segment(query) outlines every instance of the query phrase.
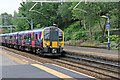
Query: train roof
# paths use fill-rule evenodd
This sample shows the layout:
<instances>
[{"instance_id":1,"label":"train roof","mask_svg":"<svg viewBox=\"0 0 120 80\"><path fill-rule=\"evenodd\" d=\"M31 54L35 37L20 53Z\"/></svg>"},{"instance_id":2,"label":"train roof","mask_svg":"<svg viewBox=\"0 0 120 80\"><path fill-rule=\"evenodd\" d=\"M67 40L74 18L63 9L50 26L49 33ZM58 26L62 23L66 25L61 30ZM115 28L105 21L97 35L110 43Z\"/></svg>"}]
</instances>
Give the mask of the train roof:
<instances>
[{"instance_id":1,"label":"train roof","mask_svg":"<svg viewBox=\"0 0 120 80\"><path fill-rule=\"evenodd\" d=\"M45 27L44 30L47 29L53 28L57 28L61 31L63 31L59 28L54 26L48 26L50 27Z\"/></svg>"},{"instance_id":2,"label":"train roof","mask_svg":"<svg viewBox=\"0 0 120 80\"><path fill-rule=\"evenodd\" d=\"M43 31L43 28L39 28L41 29L35 29L31 31L33 32L36 31L34 32Z\"/></svg>"},{"instance_id":3,"label":"train roof","mask_svg":"<svg viewBox=\"0 0 120 80\"><path fill-rule=\"evenodd\" d=\"M63 31L59 28L54 26L51 26L47 27L38 29L30 30L17 32L12 33L0 34L0 35L4 36L2 35L6 35L19 34L26 33L37 32L41 31L52 28L58 28L60 32L61 30L61 32Z\"/></svg>"},{"instance_id":4,"label":"train roof","mask_svg":"<svg viewBox=\"0 0 120 80\"><path fill-rule=\"evenodd\" d=\"M12 32L14 33L9 33L9 35L18 34L18 32Z\"/></svg>"},{"instance_id":5,"label":"train roof","mask_svg":"<svg viewBox=\"0 0 120 80\"><path fill-rule=\"evenodd\" d=\"M0 36L3 36L5 34L0 34Z\"/></svg>"},{"instance_id":6,"label":"train roof","mask_svg":"<svg viewBox=\"0 0 120 80\"><path fill-rule=\"evenodd\" d=\"M0 36L4 36L9 34L7 33L3 34L0 34Z\"/></svg>"},{"instance_id":7,"label":"train roof","mask_svg":"<svg viewBox=\"0 0 120 80\"><path fill-rule=\"evenodd\" d=\"M42 28L38 29L37 29L24 31L19 32L19 34L26 33L36 32L41 31L44 29Z\"/></svg>"}]
</instances>

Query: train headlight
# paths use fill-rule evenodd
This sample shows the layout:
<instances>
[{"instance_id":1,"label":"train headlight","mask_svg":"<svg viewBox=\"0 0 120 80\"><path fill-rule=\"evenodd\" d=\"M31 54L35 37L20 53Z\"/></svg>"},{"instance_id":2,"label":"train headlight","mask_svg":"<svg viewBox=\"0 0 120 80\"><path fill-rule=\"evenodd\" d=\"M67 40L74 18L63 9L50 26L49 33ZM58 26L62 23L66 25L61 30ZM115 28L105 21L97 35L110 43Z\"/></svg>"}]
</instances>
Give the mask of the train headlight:
<instances>
[{"instance_id":1,"label":"train headlight","mask_svg":"<svg viewBox=\"0 0 120 80\"><path fill-rule=\"evenodd\" d=\"M62 46L63 43L59 43L59 46Z\"/></svg>"},{"instance_id":2,"label":"train headlight","mask_svg":"<svg viewBox=\"0 0 120 80\"><path fill-rule=\"evenodd\" d=\"M56 49L52 49L52 53L57 53L57 50Z\"/></svg>"},{"instance_id":3,"label":"train headlight","mask_svg":"<svg viewBox=\"0 0 120 80\"><path fill-rule=\"evenodd\" d=\"M49 43L45 43L46 46L49 46Z\"/></svg>"},{"instance_id":4,"label":"train headlight","mask_svg":"<svg viewBox=\"0 0 120 80\"><path fill-rule=\"evenodd\" d=\"M49 45L49 43L46 44Z\"/></svg>"}]
</instances>

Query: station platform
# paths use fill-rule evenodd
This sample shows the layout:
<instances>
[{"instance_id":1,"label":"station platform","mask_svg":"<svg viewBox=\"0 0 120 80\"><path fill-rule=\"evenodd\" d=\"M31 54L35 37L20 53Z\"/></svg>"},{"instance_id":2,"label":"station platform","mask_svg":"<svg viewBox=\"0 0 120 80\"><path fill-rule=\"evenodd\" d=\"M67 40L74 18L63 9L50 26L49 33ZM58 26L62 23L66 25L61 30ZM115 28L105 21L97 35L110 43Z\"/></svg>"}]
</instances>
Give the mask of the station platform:
<instances>
[{"instance_id":1,"label":"station platform","mask_svg":"<svg viewBox=\"0 0 120 80\"><path fill-rule=\"evenodd\" d=\"M12 53L12 55L7 51L3 51L1 48L0 53L0 69L1 75L0 73L0 78L2 78L2 80L34 80L32 79L37 80L42 80L40 79L44 80L48 79L49 80L55 80L53 79L60 80L64 79L71 80L75 80L86 79L84 80L88 79L88 80L90 79L95 80L95 78L81 73L65 68L54 64L44 63L46 64L36 62L36 61L23 57L22 59L22 57L18 55L14 55L14 53Z\"/></svg>"},{"instance_id":2,"label":"station platform","mask_svg":"<svg viewBox=\"0 0 120 80\"><path fill-rule=\"evenodd\" d=\"M75 53L79 54L88 55L94 56L107 58L112 59L118 59L119 53L119 51L117 50L111 50L103 49L95 48L83 47L69 46L64 46L64 51L69 52Z\"/></svg>"}]
</instances>

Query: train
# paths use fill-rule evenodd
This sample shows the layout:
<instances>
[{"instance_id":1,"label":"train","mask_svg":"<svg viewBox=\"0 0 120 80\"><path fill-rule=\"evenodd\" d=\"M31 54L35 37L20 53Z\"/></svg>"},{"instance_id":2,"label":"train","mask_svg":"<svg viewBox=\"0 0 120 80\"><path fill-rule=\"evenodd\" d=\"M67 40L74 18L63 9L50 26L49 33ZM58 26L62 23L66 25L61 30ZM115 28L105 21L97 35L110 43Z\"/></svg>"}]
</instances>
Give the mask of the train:
<instances>
[{"instance_id":1,"label":"train","mask_svg":"<svg viewBox=\"0 0 120 80\"><path fill-rule=\"evenodd\" d=\"M30 30L17 32L2 34L0 34L0 44L1 42L2 46L5 46L13 48L24 51L31 51L36 53L40 55L53 55L51 56L55 55L58 56L63 55L64 39L64 32L59 28L55 26L50 26L48 27L37 29Z\"/></svg>"}]
</instances>

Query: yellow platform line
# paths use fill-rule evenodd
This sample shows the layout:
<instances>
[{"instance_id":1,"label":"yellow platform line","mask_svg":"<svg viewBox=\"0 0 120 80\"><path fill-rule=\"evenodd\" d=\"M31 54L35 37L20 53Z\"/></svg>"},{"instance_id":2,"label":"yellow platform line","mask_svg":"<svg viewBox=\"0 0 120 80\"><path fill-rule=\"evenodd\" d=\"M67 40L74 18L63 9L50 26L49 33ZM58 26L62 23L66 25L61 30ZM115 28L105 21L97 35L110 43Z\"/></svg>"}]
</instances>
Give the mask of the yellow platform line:
<instances>
[{"instance_id":1,"label":"yellow platform line","mask_svg":"<svg viewBox=\"0 0 120 80\"><path fill-rule=\"evenodd\" d=\"M76 80L76 79L72 77L57 71L49 68L42 65L36 64L31 64L31 65L40 69L54 75L65 80ZM14 57L11 55L2 51L0 51L0 55L1 54L8 57L10 59L18 63L23 64L27 64L27 62L26 61L22 61L21 59Z\"/></svg>"},{"instance_id":2,"label":"yellow platform line","mask_svg":"<svg viewBox=\"0 0 120 80\"><path fill-rule=\"evenodd\" d=\"M55 70L49 68L42 65L36 64L30 64L35 67L36 67L45 71L58 77L63 79L72 80L77 80L72 77L62 73Z\"/></svg>"},{"instance_id":3,"label":"yellow platform line","mask_svg":"<svg viewBox=\"0 0 120 80\"><path fill-rule=\"evenodd\" d=\"M0 55L1 54L5 56L14 61L20 64L27 64L27 63L18 58L14 57L11 55L2 51L0 51Z\"/></svg>"},{"instance_id":4,"label":"yellow platform line","mask_svg":"<svg viewBox=\"0 0 120 80\"><path fill-rule=\"evenodd\" d=\"M68 70L75 73L86 76L90 78L95 78L95 77L90 76L76 71L63 67L55 64L51 64L51 65L62 68L63 69Z\"/></svg>"}]
</instances>

